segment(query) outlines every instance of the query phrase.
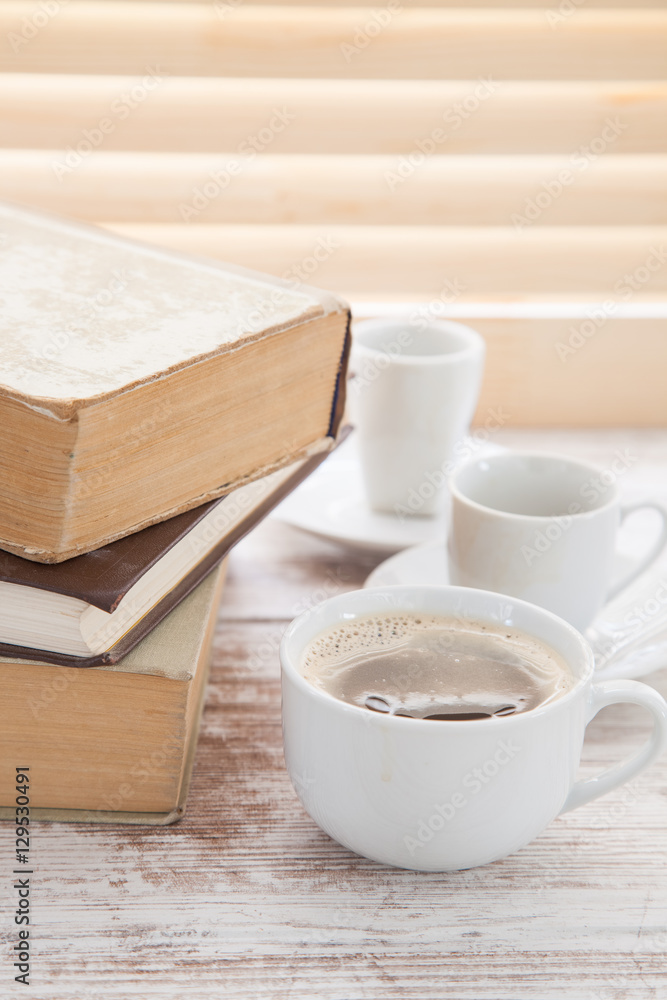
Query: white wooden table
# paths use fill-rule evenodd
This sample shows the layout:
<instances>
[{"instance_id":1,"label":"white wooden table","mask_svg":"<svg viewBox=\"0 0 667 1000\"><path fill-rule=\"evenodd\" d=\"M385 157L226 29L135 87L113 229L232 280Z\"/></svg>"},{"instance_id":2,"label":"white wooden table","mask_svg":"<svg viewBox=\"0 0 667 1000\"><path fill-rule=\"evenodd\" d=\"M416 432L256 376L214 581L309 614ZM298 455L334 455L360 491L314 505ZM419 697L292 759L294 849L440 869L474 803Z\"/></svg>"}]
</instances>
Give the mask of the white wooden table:
<instances>
[{"instance_id":1,"label":"white wooden table","mask_svg":"<svg viewBox=\"0 0 667 1000\"><path fill-rule=\"evenodd\" d=\"M321 832L301 808L284 770L281 747L278 643L285 624L302 608L333 593L360 586L376 562L269 521L232 553L187 815L179 824L164 828L35 824L34 841L32 982L29 988L14 983L9 951L14 942L12 875L13 828L0 823L0 864L4 864L0 910L0 995L55 1000L194 997L198 1000L325 1000L453 998L480 1000L656 1000L667 998L667 758L630 785L554 822L540 838L513 857L479 869L454 874L421 874L382 867L351 854ZM512 446L539 446L606 463L618 447L631 447L638 458L623 485L633 496L648 489L667 498L667 432L521 432L499 432L497 441ZM629 751L649 728L639 710L625 706L606 710L590 727L583 768L590 774ZM667 669L652 675L648 681L667 694Z\"/></svg>"}]
</instances>

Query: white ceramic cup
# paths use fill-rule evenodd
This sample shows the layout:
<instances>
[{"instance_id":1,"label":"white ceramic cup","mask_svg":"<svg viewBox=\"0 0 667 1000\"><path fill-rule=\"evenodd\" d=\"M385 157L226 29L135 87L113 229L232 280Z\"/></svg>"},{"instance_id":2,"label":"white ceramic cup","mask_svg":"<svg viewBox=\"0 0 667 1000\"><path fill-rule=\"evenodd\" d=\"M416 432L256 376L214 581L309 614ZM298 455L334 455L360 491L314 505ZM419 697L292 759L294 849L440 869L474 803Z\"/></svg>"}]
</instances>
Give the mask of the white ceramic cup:
<instances>
[{"instance_id":1,"label":"white ceramic cup","mask_svg":"<svg viewBox=\"0 0 667 1000\"><path fill-rule=\"evenodd\" d=\"M619 457L608 470L555 455L507 453L469 461L450 477L452 505L448 544L449 579L452 584L486 589L518 597L549 609L583 631L607 601L618 594L654 561L667 544L667 508L653 501L621 507L616 482L625 470ZM662 531L650 553L621 581L611 588L617 531L622 520L634 510L653 507L662 515Z\"/></svg>"},{"instance_id":2,"label":"white ceramic cup","mask_svg":"<svg viewBox=\"0 0 667 1000\"><path fill-rule=\"evenodd\" d=\"M402 514L431 515L440 512L446 493L446 472L443 468L452 456L455 445L465 434L476 408L484 365L485 343L479 334L462 324L445 321L409 323L376 319L354 324L351 364L355 377L351 383L349 396L351 416L357 428L363 476L368 502L376 511Z\"/></svg>"},{"instance_id":3,"label":"white ceramic cup","mask_svg":"<svg viewBox=\"0 0 667 1000\"><path fill-rule=\"evenodd\" d=\"M500 859L530 842L561 812L578 807L628 781L655 760L667 745L667 703L654 689L635 681L593 682L593 655L583 636L567 623L539 607L496 594L467 588L399 586L352 592L329 599L297 618L287 629L281 647L284 746L287 768L296 791L307 812L323 830L342 845L373 860L404 868L439 871L465 869ZM428 721L378 713L340 701L306 681L299 670L304 648L321 632L341 622L352 624L358 616L401 611L470 617L522 629L547 643L565 659L577 680L568 692L552 702L518 715L466 721ZM620 702L640 705L649 711L655 724L651 736L635 755L586 780L575 780L586 726L602 707Z\"/></svg>"}]
</instances>

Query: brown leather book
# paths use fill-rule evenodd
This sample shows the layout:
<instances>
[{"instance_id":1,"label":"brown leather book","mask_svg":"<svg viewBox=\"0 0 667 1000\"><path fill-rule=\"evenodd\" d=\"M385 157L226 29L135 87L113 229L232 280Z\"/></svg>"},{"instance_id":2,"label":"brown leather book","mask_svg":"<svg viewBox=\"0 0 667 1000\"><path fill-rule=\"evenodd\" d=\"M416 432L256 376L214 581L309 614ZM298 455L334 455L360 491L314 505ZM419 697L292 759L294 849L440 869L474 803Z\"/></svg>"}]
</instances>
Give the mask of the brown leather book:
<instances>
[{"instance_id":1,"label":"brown leather book","mask_svg":"<svg viewBox=\"0 0 667 1000\"><path fill-rule=\"evenodd\" d=\"M335 443L329 438L314 455L239 488L229 494L93 551L56 565L38 564L8 553L0 553L0 656L71 666L88 667L118 662L145 636L226 556L227 552L320 464Z\"/></svg>"},{"instance_id":2,"label":"brown leather book","mask_svg":"<svg viewBox=\"0 0 667 1000\"><path fill-rule=\"evenodd\" d=\"M102 229L0 203L2 262L0 269L0 428L0 548L39 563L60 563L204 503L308 455L324 438L335 436L343 408L345 368L349 344L349 307L331 293L216 261L179 254L111 234Z\"/></svg>"}]
</instances>

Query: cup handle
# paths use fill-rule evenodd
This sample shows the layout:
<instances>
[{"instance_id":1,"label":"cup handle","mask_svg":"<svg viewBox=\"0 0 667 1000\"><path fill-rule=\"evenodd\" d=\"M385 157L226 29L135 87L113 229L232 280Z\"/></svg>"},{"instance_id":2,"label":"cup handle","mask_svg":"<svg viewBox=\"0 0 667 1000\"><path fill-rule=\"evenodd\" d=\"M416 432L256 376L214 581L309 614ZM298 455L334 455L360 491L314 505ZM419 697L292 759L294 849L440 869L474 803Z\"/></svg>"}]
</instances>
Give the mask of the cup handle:
<instances>
[{"instance_id":1,"label":"cup handle","mask_svg":"<svg viewBox=\"0 0 667 1000\"><path fill-rule=\"evenodd\" d=\"M658 558L667 545L667 507L659 502L655 501L649 501L628 505L622 505L621 510L621 524L633 512L644 509L652 509L657 511L662 519L662 528L660 534L650 552L619 582L606 594L606 603L613 599L636 579Z\"/></svg>"},{"instance_id":2,"label":"cup handle","mask_svg":"<svg viewBox=\"0 0 667 1000\"><path fill-rule=\"evenodd\" d=\"M654 725L651 735L639 751L631 757L608 768L595 777L577 781L572 788L561 811L563 813L585 804L630 780L656 760L667 747L667 702L657 691L645 684L629 680L623 681L605 681L593 684L591 691L591 705L587 725L603 707L619 703L631 703L647 709L653 717Z\"/></svg>"}]
</instances>

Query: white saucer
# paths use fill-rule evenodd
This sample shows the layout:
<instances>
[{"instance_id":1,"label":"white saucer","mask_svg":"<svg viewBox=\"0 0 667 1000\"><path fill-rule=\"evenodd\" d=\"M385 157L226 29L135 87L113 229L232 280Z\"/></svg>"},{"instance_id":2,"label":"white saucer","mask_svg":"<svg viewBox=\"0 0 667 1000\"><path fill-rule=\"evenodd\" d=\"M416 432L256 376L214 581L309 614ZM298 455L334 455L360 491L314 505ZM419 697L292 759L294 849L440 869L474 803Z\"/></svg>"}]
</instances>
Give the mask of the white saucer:
<instances>
[{"instance_id":1,"label":"white saucer","mask_svg":"<svg viewBox=\"0 0 667 1000\"><path fill-rule=\"evenodd\" d=\"M397 585L445 585L449 583L448 571L444 539L404 550L383 562L373 570L364 584L364 588Z\"/></svg>"},{"instance_id":2,"label":"white saucer","mask_svg":"<svg viewBox=\"0 0 667 1000\"><path fill-rule=\"evenodd\" d=\"M443 540L422 545L400 552L383 562L375 568L364 583L364 588L394 585L443 585L449 583L446 548ZM632 567L634 560L625 554L618 553L616 561L612 582L617 578L621 579Z\"/></svg>"},{"instance_id":3,"label":"white saucer","mask_svg":"<svg viewBox=\"0 0 667 1000\"><path fill-rule=\"evenodd\" d=\"M449 510L444 508L441 515L430 517L402 517L374 512L366 502L355 436L353 432L348 439L302 484L274 510L272 516L284 522L325 540L337 542L357 550L389 555L413 546L436 541L445 542ZM485 444L471 446L471 454L482 455L503 451L499 446Z\"/></svg>"},{"instance_id":4,"label":"white saucer","mask_svg":"<svg viewBox=\"0 0 667 1000\"><path fill-rule=\"evenodd\" d=\"M364 588L400 585L445 585L449 583L446 551L444 540L413 547L400 552L387 559L374 569L364 583ZM660 632L656 627L661 623L655 620L653 634L647 632L643 638L639 632L631 646L624 652L620 647L612 668L614 676L622 676L627 679L642 677L667 665L667 614L663 617L664 631ZM615 602L605 606L586 633L602 672L606 669L602 651L609 648L609 638L613 639L617 626L621 629L625 607L621 605L618 609L619 618L616 622ZM635 561L626 554L618 553L613 579L623 578ZM608 620L611 611L614 620Z\"/></svg>"}]
</instances>

